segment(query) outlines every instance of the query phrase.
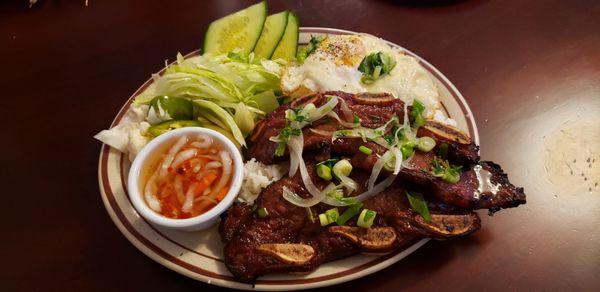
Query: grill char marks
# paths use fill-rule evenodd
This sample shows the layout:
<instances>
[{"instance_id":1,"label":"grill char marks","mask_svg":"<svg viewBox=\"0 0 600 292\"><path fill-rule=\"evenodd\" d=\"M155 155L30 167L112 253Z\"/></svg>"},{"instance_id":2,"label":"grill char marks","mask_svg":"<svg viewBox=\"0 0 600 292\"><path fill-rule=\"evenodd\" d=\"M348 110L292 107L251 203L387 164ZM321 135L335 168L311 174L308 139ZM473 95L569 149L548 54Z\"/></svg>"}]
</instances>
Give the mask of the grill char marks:
<instances>
[{"instance_id":1,"label":"grill char marks","mask_svg":"<svg viewBox=\"0 0 600 292\"><path fill-rule=\"evenodd\" d=\"M373 227L368 229L356 227L356 217L352 219L344 226L331 225L323 227L317 222L309 221L306 209L294 205L285 200L281 194L284 186L304 197L309 196L302 184L300 176L286 177L272 184L260 193L256 208L267 208L269 215L265 218L259 218L249 205L243 204L236 204L223 215L219 228L223 240L226 244L224 252L226 266L237 279L251 283L257 276L277 272L310 272L323 263L358 253L386 253L398 248L416 238L421 237L447 238L465 235L479 228L478 221L472 220L472 225L467 228L462 226L451 227L454 221L443 220L444 216L477 216L471 213L449 215L439 214L441 222L450 222L446 230L461 230L457 232L445 234L435 228L427 228L430 223L419 221L409 209L403 188L398 184L394 184L380 194L365 201L364 206L378 213ZM362 187L365 183L369 175L357 170L352 176ZM332 207L324 204L319 204L311 208L316 215ZM310 164L308 168L312 178L322 189L323 185L312 171L314 164ZM412 218L403 214L413 214ZM345 210L341 207L340 214Z\"/></svg>"},{"instance_id":2,"label":"grill char marks","mask_svg":"<svg viewBox=\"0 0 600 292\"><path fill-rule=\"evenodd\" d=\"M376 211L377 215L371 228L356 227L357 215L342 226L334 224L323 226L310 220L306 209L292 204L282 197L284 187L304 198L310 197L298 172L294 177L285 177L264 189L258 197L254 207L243 204L236 204L223 214L219 229L222 239L225 243L225 264L235 277L242 281L251 282L261 275L277 272L310 272L323 263L358 253L383 253L392 251L417 239L427 237L442 240L469 234L481 228L481 221L474 209L488 209L492 212L526 203L523 189L511 184L500 166L492 162L479 161L478 148L469 137L452 127L432 121L427 121L417 132L417 137L430 136L436 141L436 148L427 153L416 151L390 187L363 202L365 208ZM274 155L277 144L268 139L277 136L285 125L285 110L292 108L297 109L308 103L314 103L317 107L325 103L329 95L335 95L343 99L352 113L361 119L361 126L368 128L378 128L395 116L402 123L404 115L404 105L402 101L385 94L347 94L340 91L305 96L280 107L259 122L250 137L245 155L267 164L287 159L287 151L281 158ZM304 157L309 175L319 189L323 189L328 182L317 177L314 169L315 161L321 161L333 156L350 158L354 169L350 175L359 185L354 194L363 193L373 167L377 161L388 149L371 141L366 142L359 138L338 139L332 141L333 131L344 128L335 119L327 117L313 123L302 130L304 138ZM453 184L448 183L430 173L431 163L436 159L447 159L450 164L462 166L459 182ZM428 221L412 210L406 196L406 189L423 194L427 202L432 219ZM320 214L333 207L320 203L310 208L313 214ZM267 217L259 218L253 208L264 208L269 212ZM339 103L334 110L340 118L349 121ZM361 145L369 147L374 152L368 156L358 150ZM439 150L443 143L448 145L445 157ZM341 207L339 211L341 215L345 208ZM390 174L383 170L383 176Z\"/></svg>"},{"instance_id":3,"label":"grill char marks","mask_svg":"<svg viewBox=\"0 0 600 292\"><path fill-rule=\"evenodd\" d=\"M272 136L277 136L285 125L285 110L292 108L302 108L305 104L314 103L317 107L325 103L330 96L337 96L344 100L351 112L360 118L362 127L375 128L382 126L393 117L397 117L401 124L404 119L404 103L399 99L387 94L375 94L371 93L355 94L340 92L325 92L305 96L295 100L290 104L283 105L258 122L248 142L248 148L245 153L248 158L252 157L266 164L272 164L287 158L287 151L281 158L274 155L277 144L269 140ZM438 146L444 143L448 144L448 158L453 162L459 164L474 163L478 161L478 146L473 143L469 137L452 127L433 121L427 121L426 125L420 129L416 136L429 136L435 139ZM331 149L337 143L344 143L340 138L332 142L333 131L344 128L336 120L326 117L303 129L304 143L304 151L326 157L330 156ZM332 110L341 118L347 121L351 121L352 117L346 117L339 104ZM356 140L361 141L360 139L342 139L346 140ZM412 107L408 107L409 112Z\"/></svg>"}]
</instances>

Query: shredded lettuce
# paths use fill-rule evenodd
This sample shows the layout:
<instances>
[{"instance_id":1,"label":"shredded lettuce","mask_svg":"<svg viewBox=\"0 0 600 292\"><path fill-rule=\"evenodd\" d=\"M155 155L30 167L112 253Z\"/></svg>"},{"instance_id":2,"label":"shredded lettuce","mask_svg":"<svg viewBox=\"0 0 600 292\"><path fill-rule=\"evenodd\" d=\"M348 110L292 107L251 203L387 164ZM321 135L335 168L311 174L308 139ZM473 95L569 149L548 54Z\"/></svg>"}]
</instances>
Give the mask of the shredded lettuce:
<instances>
[{"instance_id":1,"label":"shredded lettuce","mask_svg":"<svg viewBox=\"0 0 600 292\"><path fill-rule=\"evenodd\" d=\"M245 145L244 137L248 135L253 129L257 119L278 107L278 96L280 79L278 73L282 64L274 61L257 63L250 58L238 58L236 54L220 55L206 54L185 59L181 54L177 54L177 61L166 69L163 75L154 75L154 86L134 99L136 104L148 104L157 96L166 96L186 98L194 101L196 106L195 113L197 120L210 127L218 127L231 133L238 144Z\"/></svg>"}]
</instances>

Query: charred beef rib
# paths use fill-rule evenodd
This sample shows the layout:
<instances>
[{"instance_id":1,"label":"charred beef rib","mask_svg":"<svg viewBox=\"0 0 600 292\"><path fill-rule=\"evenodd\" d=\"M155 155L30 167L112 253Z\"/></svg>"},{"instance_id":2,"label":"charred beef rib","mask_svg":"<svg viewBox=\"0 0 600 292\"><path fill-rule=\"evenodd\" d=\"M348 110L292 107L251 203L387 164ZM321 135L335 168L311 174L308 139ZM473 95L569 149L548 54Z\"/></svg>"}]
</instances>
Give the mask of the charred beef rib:
<instances>
[{"instance_id":1,"label":"charred beef rib","mask_svg":"<svg viewBox=\"0 0 600 292\"><path fill-rule=\"evenodd\" d=\"M284 187L304 198L311 196L304 186L299 173L292 177L285 177L264 189L253 206L241 203L235 204L222 217L219 229L225 248L225 264L235 277L249 283L261 275L276 272L310 272L322 263L358 253L383 253L392 251L417 239L427 237L441 240L470 234L480 228L480 219L473 209L488 209L492 212L526 203L523 188L517 188L509 182L506 175L498 165L492 162L479 162L478 148L469 137L455 128L433 121L427 121L417 132L417 137L427 136L435 139L436 147L430 152L415 151L407 166L402 169L393 183L382 192L364 201L364 207L377 212L374 224L369 228L356 227L356 217L342 226L332 225L322 226L310 216L306 208L299 207L285 200L282 195ZM402 101L386 94L349 94L341 92L328 92L303 97L280 107L259 122L250 137L245 156L270 164L286 159L287 152L281 157L274 156L277 144L269 139L278 135L285 125L285 110L299 108L310 102L320 107L332 95L340 97L354 115L358 116L362 127L374 129L381 126L394 117L402 123L405 116L410 116L411 107L405 107ZM379 144L357 138L332 139L333 132L345 128L335 119L323 118L302 129L305 157L309 174L318 188L323 189L328 182L318 178L314 170L314 164L333 156L350 158L355 169L350 176L359 184L354 194L363 192L371 170L379 158L388 150ZM432 162L443 159L462 167L457 183L449 183L434 175L430 170ZM411 209L406 196L406 190L421 192L426 199L431 216L429 221ZM322 203L309 208L311 214L319 214L333 207ZM352 119L339 103L332 111L347 121ZM360 145L368 146L374 152L370 155L359 152ZM253 210L268 209L268 216L262 218ZM442 155L441 145L446 145Z\"/></svg>"},{"instance_id":2,"label":"charred beef rib","mask_svg":"<svg viewBox=\"0 0 600 292\"><path fill-rule=\"evenodd\" d=\"M426 221L409 208L404 189L399 183L391 186L381 193L363 202L365 208L376 211L378 215L373 226L369 228L356 227L356 218L341 226L332 225L324 227L310 219L305 208L291 204L282 197L283 186L304 197L311 196L304 187L299 174L292 177L286 177L270 185L261 193L254 206L241 203L236 204L223 215L219 228L222 239L225 243L225 264L235 277L240 280L250 282L260 275L276 272L309 272L325 262L359 253L382 253L389 252L417 238L428 237L439 239L445 239L469 234L480 228L480 220L477 214L466 210L450 213L444 208L431 203L432 221ZM357 172L352 176L362 187L368 178L365 172ZM315 215L332 207L324 204L319 204L310 208ZM260 218L252 209L264 208L270 211L266 218ZM308 167L310 174L314 182L320 181L311 169L315 167Z\"/></svg>"},{"instance_id":3,"label":"charred beef rib","mask_svg":"<svg viewBox=\"0 0 600 292\"><path fill-rule=\"evenodd\" d=\"M525 203L525 195L522 188L518 188L511 184L499 165L492 162L479 162L478 147L469 137L456 128L433 121L426 121L425 125L418 129L417 137L428 136L436 140L436 147L428 153L416 151L411 160L412 167L403 168L400 174L400 180L427 190L430 195L438 198L445 203L471 209L488 209L492 212L505 208L514 207ZM402 124L404 117L404 103L390 95L369 93L356 95L340 92L328 92L302 97L289 104L280 107L258 123L250 138L246 156L255 158L267 165L278 161L274 154L277 144L269 139L278 135L285 124L285 111L290 108L297 108L308 103L313 103L318 106L324 103L330 95L334 95L343 99L353 113L360 118L361 126L368 128L376 128L382 126L393 117L397 117ZM317 160L323 160L334 154L352 157L352 164L370 172L377 159L388 149L373 142L364 142L361 138L332 139L333 131L345 128L333 119L323 119L303 129L304 143L304 151L315 155ZM440 145L446 145L447 161L462 167L459 183L449 184L432 175L428 170L433 161L440 158L438 154ZM358 150L362 144L375 151L375 155L365 155ZM340 116L344 115L339 103L333 110ZM413 109L408 107L408 112Z\"/></svg>"}]
</instances>

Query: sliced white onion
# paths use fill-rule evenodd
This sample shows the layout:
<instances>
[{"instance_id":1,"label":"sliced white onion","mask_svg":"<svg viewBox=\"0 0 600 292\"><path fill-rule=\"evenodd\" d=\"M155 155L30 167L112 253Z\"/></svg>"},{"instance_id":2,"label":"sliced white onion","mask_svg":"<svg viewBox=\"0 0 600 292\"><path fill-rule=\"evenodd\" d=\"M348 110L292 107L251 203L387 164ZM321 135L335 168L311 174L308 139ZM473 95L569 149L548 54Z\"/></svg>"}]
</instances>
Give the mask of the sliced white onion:
<instances>
[{"instance_id":1,"label":"sliced white onion","mask_svg":"<svg viewBox=\"0 0 600 292\"><path fill-rule=\"evenodd\" d=\"M338 98L331 96L330 100L324 104L307 115L308 121L313 122L322 118L330 112L335 108L338 102Z\"/></svg>"},{"instance_id":2,"label":"sliced white onion","mask_svg":"<svg viewBox=\"0 0 600 292\"><path fill-rule=\"evenodd\" d=\"M414 157L414 155L411 155L409 158L402 161L402 167L405 168L411 169L415 169L414 165L412 165L412 160Z\"/></svg>"},{"instance_id":3,"label":"sliced white onion","mask_svg":"<svg viewBox=\"0 0 600 292\"><path fill-rule=\"evenodd\" d=\"M299 136L295 136L287 142L290 153L290 173L292 173L292 168L295 167L293 171L294 174L290 174L292 177L295 173L297 168L299 168L302 180L305 187L312 197L307 199L302 198L288 189L284 187L283 192L283 197L291 203L301 207L309 207L320 203L329 191L325 192L327 188L323 191L321 191L315 186L310 177L304 161L302 157L303 143L303 138L302 134Z\"/></svg>"},{"instance_id":4,"label":"sliced white onion","mask_svg":"<svg viewBox=\"0 0 600 292\"><path fill-rule=\"evenodd\" d=\"M325 194L321 194L323 193L315 186L310 177L303 159L300 159L299 162L300 173L305 187L313 197L314 198L319 198L319 202Z\"/></svg>"},{"instance_id":5,"label":"sliced white onion","mask_svg":"<svg viewBox=\"0 0 600 292\"><path fill-rule=\"evenodd\" d=\"M303 141L303 136L302 134L300 135L291 137L289 141L287 142L287 146L290 152L290 164L289 175L290 177L294 176L298 168L300 161L303 161L302 155ZM292 149L295 149L294 153L292 153Z\"/></svg>"},{"instance_id":6,"label":"sliced white onion","mask_svg":"<svg viewBox=\"0 0 600 292\"><path fill-rule=\"evenodd\" d=\"M204 178L206 176L211 173L215 173L215 170L205 170L207 169L203 170L197 174L195 178L196 180L200 180Z\"/></svg>"},{"instance_id":7,"label":"sliced white onion","mask_svg":"<svg viewBox=\"0 0 600 292\"><path fill-rule=\"evenodd\" d=\"M338 179L340 180L341 184L349 190L349 194L350 193L356 190L358 184L353 180L350 177L342 175L337 175Z\"/></svg>"},{"instance_id":8,"label":"sliced white onion","mask_svg":"<svg viewBox=\"0 0 600 292\"><path fill-rule=\"evenodd\" d=\"M355 197L358 200L362 202L371 197L383 191L395 181L396 175L390 175L384 180L380 183L376 185L372 188L361 194Z\"/></svg>"},{"instance_id":9,"label":"sliced white onion","mask_svg":"<svg viewBox=\"0 0 600 292\"><path fill-rule=\"evenodd\" d=\"M180 166L183 162L192 158L197 155L197 150L195 149L188 149L178 153L173 160L171 167L175 169Z\"/></svg>"},{"instance_id":10,"label":"sliced white onion","mask_svg":"<svg viewBox=\"0 0 600 292\"><path fill-rule=\"evenodd\" d=\"M354 113L352 112L344 99L338 96L336 96L338 99L340 104L340 108L343 115L346 120L349 120L354 118Z\"/></svg>"},{"instance_id":11,"label":"sliced white onion","mask_svg":"<svg viewBox=\"0 0 600 292\"><path fill-rule=\"evenodd\" d=\"M375 183L384 165L391 159L392 155L391 151L386 151L376 162L374 165L367 185L369 190L373 189L375 185Z\"/></svg>"},{"instance_id":12,"label":"sliced white onion","mask_svg":"<svg viewBox=\"0 0 600 292\"><path fill-rule=\"evenodd\" d=\"M403 162L402 152L397 147L393 147L391 150L394 155L395 159L395 163L394 170L393 174L396 175L399 173L402 167L402 160Z\"/></svg>"},{"instance_id":13,"label":"sliced white onion","mask_svg":"<svg viewBox=\"0 0 600 292\"><path fill-rule=\"evenodd\" d=\"M342 126L350 128L354 128L358 125L352 122L343 121L334 111L332 111L327 114L327 115L333 118L339 122Z\"/></svg>"},{"instance_id":14,"label":"sliced white onion","mask_svg":"<svg viewBox=\"0 0 600 292\"><path fill-rule=\"evenodd\" d=\"M332 137L334 132L334 131L323 130L319 129L309 128L309 132L310 131L316 134L326 137Z\"/></svg>"},{"instance_id":15,"label":"sliced white onion","mask_svg":"<svg viewBox=\"0 0 600 292\"><path fill-rule=\"evenodd\" d=\"M198 140L193 142L192 141L191 146L198 148L203 149L209 148L212 144L212 140L211 137L207 136L208 135L199 134L196 139Z\"/></svg>"},{"instance_id":16,"label":"sliced white onion","mask_svg":"<svg viewBox=\"0 0 600 292\"><path fill-rule=\"evenodd\" d=\"M220 168L224 165L220 162L218 161L211 161L205 165L204 169L208 170L213 169Z\"/></svg>"},{"instance_id":17,"label":"sliced white onion","mask_svg":"<svg viewBox=\"0 0 600 292\"><path fill-rule=\"evenodd\" d=\"M194 199L194 191L198 184L199 183L192 183L188 188L188 189L185 195L185 200L182 206L182 211L188 213L190 212L193 205Z\"/></svg>"},{"instance_id":18,"label":"sliced white onion","mask_svg":"<svg viewBox=\"0 0 600 292\"><path fill-rule=\"evenodd\" d=\"M178 200L182 205L185 200L185 196L183 184L183 176L179 175L176 175L174 179L174 187L177 197Z\"/></svg>"},{"instance_id":19,"label":"sliced white onion","mask_svg":"<svg viewBox=\"0 0 600 292\"><path fill-rule=\"evenodd\" d=\"M187 138L183 135L169 150L162 163L158 173L158 179L162 179L167 173L169 167L173 161L174 157L185 144L187 142Z\"/></svg>"},{"instance_id":20,"label":"sliced white onion","mask_svg":"<svg viewBox=\"0 0 600 292\"><path fill-rule=\"evenodd\" d=\"M210 196L214 199L228 182L232 172L232 165L233 161L229 152L223 150L218 152L222 165L222 171L221 176L219 180L214 188L211 192Z\"/></svg>"},{"instance_id":21,"label":"sliced white onion","mask_svg":"<svg viewBox=\"0 0 600 292\"><path fill-rule=\"evenodd\" d=\"M157 212L161 212L161 204L160 202L155 195L156 189L157 191L156 179L158 175L158 170L153 173L153 174L148 180L145 187L144 192L144 197L146 201L146 202L151 209Z\"/></svg>"}]
</instances>

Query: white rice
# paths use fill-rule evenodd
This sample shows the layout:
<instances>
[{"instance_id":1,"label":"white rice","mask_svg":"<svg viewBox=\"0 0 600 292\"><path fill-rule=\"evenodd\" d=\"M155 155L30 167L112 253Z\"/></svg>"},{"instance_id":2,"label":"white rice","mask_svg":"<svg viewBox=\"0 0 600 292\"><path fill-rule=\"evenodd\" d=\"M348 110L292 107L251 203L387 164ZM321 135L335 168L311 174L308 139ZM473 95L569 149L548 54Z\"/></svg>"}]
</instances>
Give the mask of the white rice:
<instances>
[{"instance_id":1,"label":"white rice","mask_svg":"<svg viewBox=\"0 0 600 292\"><path fill-rule=\"evenodd\" d=\"M251 204L252 204L262 190L272 183L280 179L287 171L287 163L270 165L266 165L252 158L244 164L244 176L241 191L238 196L238 200Z\"/></svg>"}]
</instances>

